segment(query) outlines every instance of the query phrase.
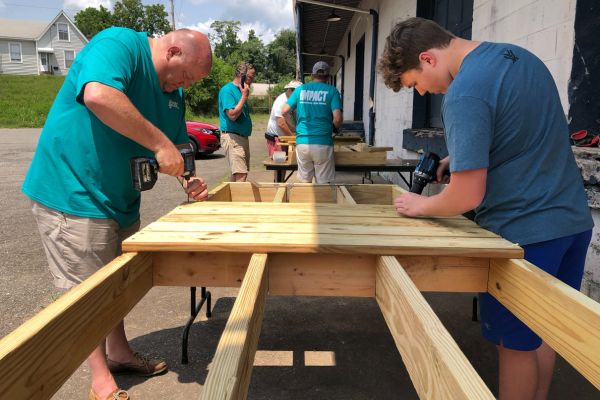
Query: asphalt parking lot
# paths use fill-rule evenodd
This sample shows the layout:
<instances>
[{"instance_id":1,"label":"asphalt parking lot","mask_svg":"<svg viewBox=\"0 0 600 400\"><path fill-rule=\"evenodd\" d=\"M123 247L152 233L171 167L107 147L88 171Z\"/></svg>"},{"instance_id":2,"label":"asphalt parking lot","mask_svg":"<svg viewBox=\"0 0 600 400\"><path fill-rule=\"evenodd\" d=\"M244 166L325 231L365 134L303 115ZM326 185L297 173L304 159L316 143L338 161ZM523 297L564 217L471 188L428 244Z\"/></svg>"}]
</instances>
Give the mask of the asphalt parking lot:
<instances>
[{"instance_id":1,"label":"asphalt parking lot","mask_svg":"<svg viewBox=\"0 0 600 400\"><path fill-rule=\"evenodd\" d=\"M302 297L270 297L267 302L258 350L263 351L284 351L292 356L291 363L277 366L258 366L254 368L248 399L413 399L417 397L378 307L374 299ZM189 311L189 288L152 288L126 319L126 330L133 345L137 350L166 358L170 368L167 374L149 379L118 377L119 385L130 392L133 399L198 399L208 371L208 367L234 301L237 289L213 289L213 316L207 321L203 310L190 333L190 364L180 364L180 347L181 331ZM39 129L0 129L0 286L0 337L7 334L54 300L59 294L53 287L28 200L19 190L39 137ZM497 359L494 348L480 337L478 324L471 321L471 294L427 294L426 298L492 392L496 392ZM177 180L161 175L155 188L142 195L142 226L161 216L186 199ZM559 359L550 399L598 399L598 391L567 364ZM89 371L85 362L55 395L54 399L86 399L89 388ZM226 160L218 153L212 156L197 160L198 173L205 178L211 189L229 176ZM272 181L272 173L264 171L260 162L266 154L262 132L265 126L255 126L252 142L252 171L249 177L252 181ZM305 354L312 351L332 352L335 356L335 364L327 366L306 366ZM360 182L360 176L346 175L345 180Z\"/></svg>"}]
</instances>

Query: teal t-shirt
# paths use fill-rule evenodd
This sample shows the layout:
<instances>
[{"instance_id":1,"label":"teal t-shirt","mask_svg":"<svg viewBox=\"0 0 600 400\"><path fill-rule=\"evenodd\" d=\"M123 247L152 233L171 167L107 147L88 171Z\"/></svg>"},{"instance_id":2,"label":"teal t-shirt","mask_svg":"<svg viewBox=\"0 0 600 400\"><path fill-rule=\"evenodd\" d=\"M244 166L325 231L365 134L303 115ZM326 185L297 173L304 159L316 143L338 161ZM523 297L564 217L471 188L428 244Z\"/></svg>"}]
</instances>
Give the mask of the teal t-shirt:
<instances>
[{"instance_id":1,"label":"teal t-shirt","mask_svg":"<svg viewBox=\"0 0 600 400\"><path fill-rule=\"evenodd\" d=\"M334 86L320 82L312 82L300 86L294 91L286 103L292 108L296 110L296 117L297 121L296 130L296 144L310 144L333 145L332 133L333 131L333 119L332 112L337 109L342 109L341 104L340 95L338 91Z\"/></svg>"},{"instance_id":2,"label":"teal t-shirt","mask_svg":"<svg viewBox=\"0 0 600 400\"><path fill-rule=\"evenodd\" d=\"M238 118L233 122L226 114L226 110L234 109L239 102L242 96L240 89L236 85L230 82L221 88L219 92L218 101L220 124L220 130L223 131L234 132L242 136L250 136L252 132L252 123L250 115L250 110L247 100L242 109L242 112Z\"/></svg>"},{"instance_id":3,"label":"teal t-shirt","mask_svg":"<svg viewBox=\"0 0 600 400\"><path fill-rule=\"evenodd\" d=\"M100 121L83 103L84 86L90 82L99 82L122 91L145 118L159 128L176 144L187 143L183 92L181 88L171 93L162 92L151 57L147 34L123 28L109 28L97 34L77 56L51 108L41 134L34 157L21 190L32 199L46 206L66 213L89 218L111 218L116 220L121 227L127 227L139 219L140 193L133 189L129 164L130 158L138 156L154 156L151 151L111 129Z\"/></svg>"},{"instance_id":4,"label":"teal t-shirt","mask_svg":"<svg viewBox=\"0 0 600 400\"><path fill-rule=\"evenodd\" d=\"M476 210L475 220L479 225L521 245L542 242L582 232L592 228L593 224L581 176L570 147L568 126L554 80L544 64L530 52L517 46L484 42L466 56L443 101L442 114L452 172L487 168L486 192L482 203Z\"/></svg>"}]
</instances>

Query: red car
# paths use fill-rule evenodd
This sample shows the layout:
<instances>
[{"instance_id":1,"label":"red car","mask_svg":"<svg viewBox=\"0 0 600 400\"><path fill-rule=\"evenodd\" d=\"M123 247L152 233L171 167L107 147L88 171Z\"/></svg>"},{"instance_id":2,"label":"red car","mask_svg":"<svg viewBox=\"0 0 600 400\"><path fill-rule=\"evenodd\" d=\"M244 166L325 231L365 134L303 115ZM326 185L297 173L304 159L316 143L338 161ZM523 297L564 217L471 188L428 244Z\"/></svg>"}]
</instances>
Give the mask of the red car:
<instances>
[{"instance_id":1,"label":"red car","mask_svg":"<svg viewBox=\"0 0 600 400\"><path fill-rule=\"evenodd\" d=\"M195 154L211 154L220 148L220 130L215 126L207 123L191 121L186 121L186 128L189 139Z\"/></svg>"}]
</instances>

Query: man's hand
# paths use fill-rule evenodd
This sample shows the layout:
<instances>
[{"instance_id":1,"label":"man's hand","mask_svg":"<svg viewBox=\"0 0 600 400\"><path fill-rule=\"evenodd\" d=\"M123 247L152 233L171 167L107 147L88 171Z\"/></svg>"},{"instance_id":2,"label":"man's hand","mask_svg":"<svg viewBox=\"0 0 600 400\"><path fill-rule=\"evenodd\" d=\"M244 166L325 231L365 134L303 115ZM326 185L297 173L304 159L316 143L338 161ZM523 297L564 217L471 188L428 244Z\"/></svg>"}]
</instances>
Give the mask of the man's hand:
<instances>
[{"instance_id":1,"label":"man's hand","mask_svg":"<svg viewBox=\"0 0 600 400\"><path fill-rule=\"evenodd\" d=\"M199 177L192 177L187 181L183 180L183 184L185 192L195 200L198 201L203 201L207 199L208 195L208 189L206 184L203 178Z\"/></svg>"},{"instance_id":2,"label":"man's hand","mask_svg":"<svg viewBox=\"0 0 600 400\"><path fill-rule=\"evenodd\" d=\"M159 171L165 174L178 177L182 175L184 171L183 158L180 152L173 143L167 140L161 145L155 153L156 160L159 166Z\"/></svg>"},{"instance_id":3,"label":"man's hand","mask_svg":"<svg viewBox=\"0 0 600 400\"><path fill-rule=\"evenodd\" d=\"M423 215L422 212L422 204L426 197L413 193L408 192L395 199L394 204L396 209L399 214L411 217L415 217Z\"/></svg>"},{"instance_id":4,"label":"man's hand","mask_svg":"<svg viewBox=\"0 0 600 400\"><path fill-rule=\"evenodd\" d=\"M438 183L447 184L450 182L449 169L450 161L449 157L446 157L439 161L439 164L436 173L436 178L434 182L432 183ZM448 172L448 174L444 173Z\"/></svg>"},{"instance_id":5,"label":"man's hand","mask_svg":"<svg viewBox=\"0 0 600 400\"><path fill-rule=\"evenodd\" d=\"M244 101L248 98L250 91L250 85L246 84L245 84L243 88L241 88L242 98Z\"/></svg>"}]
</instances>

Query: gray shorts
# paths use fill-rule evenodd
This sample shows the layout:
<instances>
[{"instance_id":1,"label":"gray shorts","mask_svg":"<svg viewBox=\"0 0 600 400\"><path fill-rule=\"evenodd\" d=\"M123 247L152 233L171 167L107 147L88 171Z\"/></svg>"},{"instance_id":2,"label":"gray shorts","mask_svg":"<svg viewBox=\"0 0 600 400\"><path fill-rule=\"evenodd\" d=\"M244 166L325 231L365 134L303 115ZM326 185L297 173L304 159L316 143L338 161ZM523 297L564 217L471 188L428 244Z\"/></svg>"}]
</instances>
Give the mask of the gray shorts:
<instances>
[{"instance_id":1,"label":"gray shorts","mask_svg":"<svg viewBox=\"0 0 600 400\"><path fill-rule=\"evenodd\" d=\"M42 243L53 278L55 286L60 289L69 289L80 283L121 254L121 242L139 229L140 224L139 220L130 227L122 229L114 219L91 218L81 217L61 212L47 207L32 200L32 211L37 223L41 236Z\"/></svg>"},{"instance_id":2,"label":"gray shorts","mask_svg":"<svg viewBox=\"0 0 600 400\"><path fill-rule=\"evenodd\" d=\"M296 156L298 168L298 179L302 182L311 183L314 176L317 184L335 183L335 166L333 150L333 146L325 145L316 145L300 144L296 146Z\"/></svg>"}]
</instances>

